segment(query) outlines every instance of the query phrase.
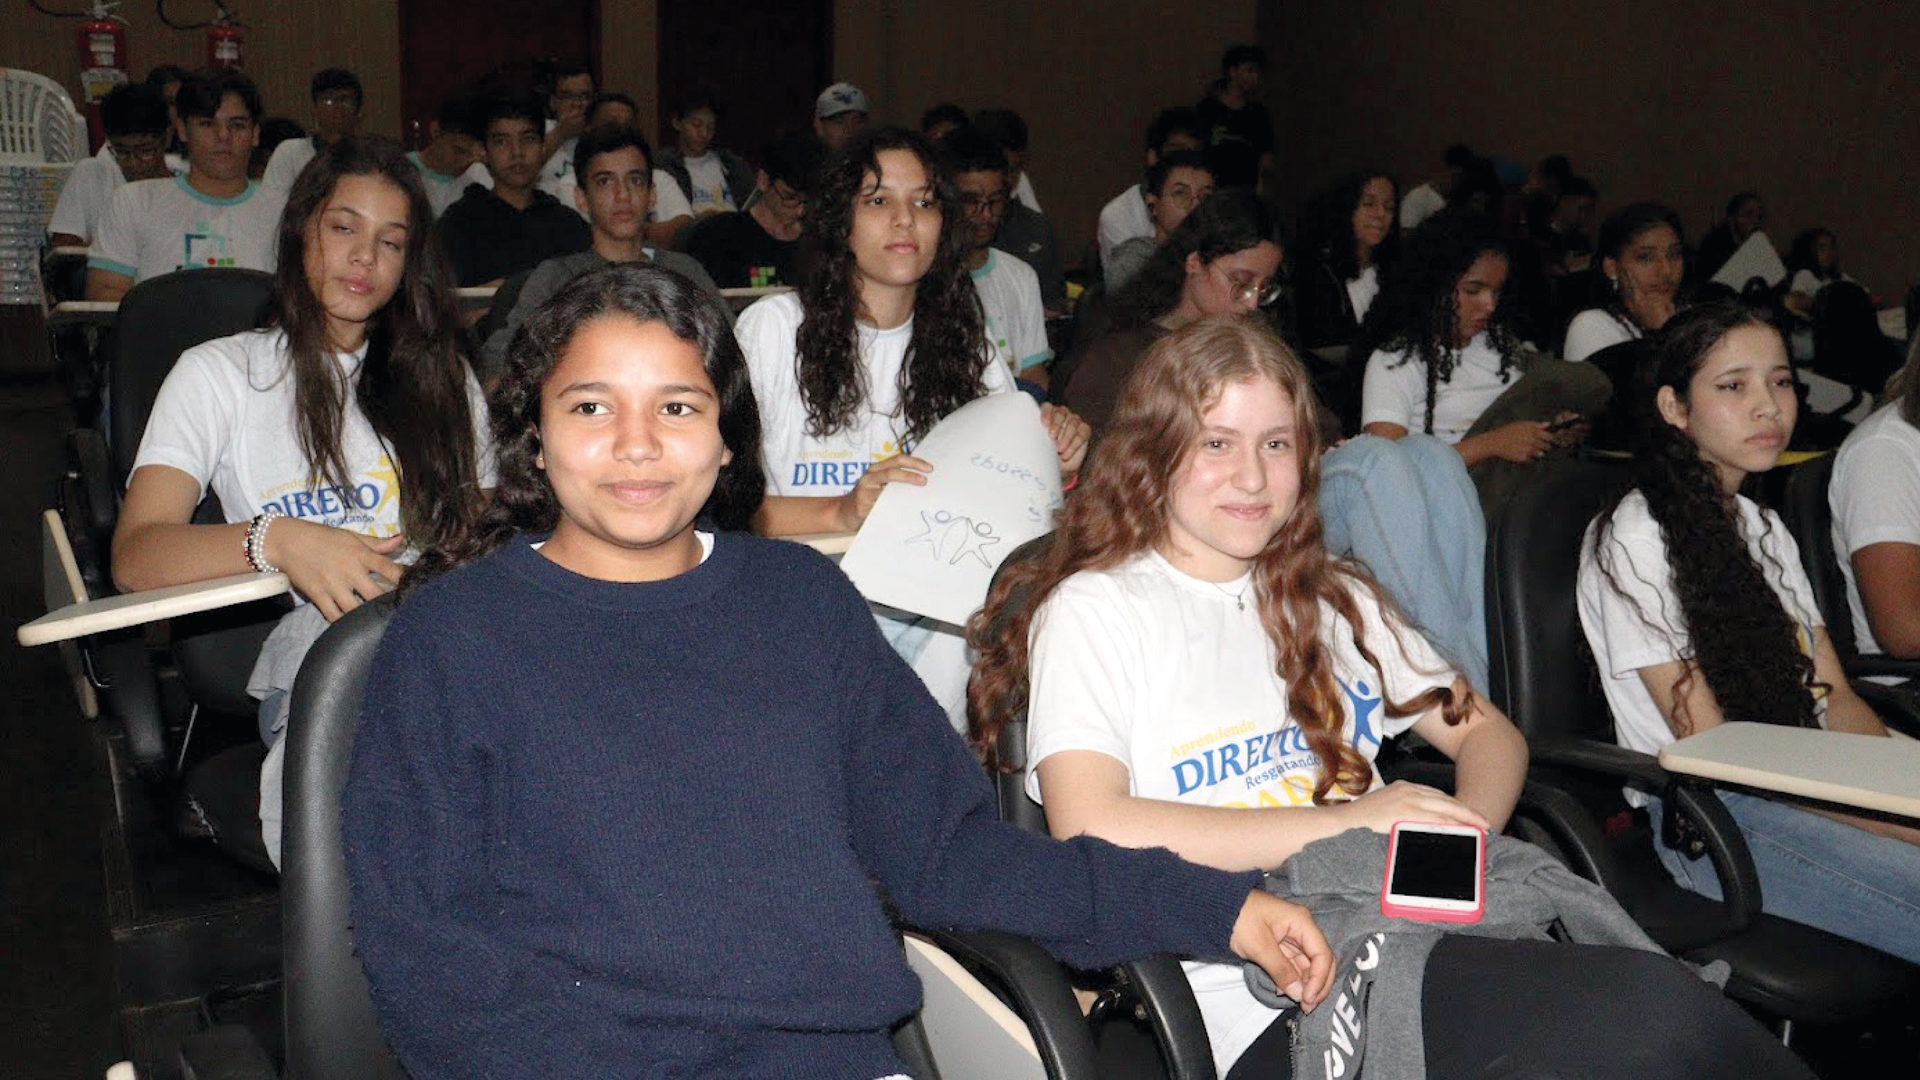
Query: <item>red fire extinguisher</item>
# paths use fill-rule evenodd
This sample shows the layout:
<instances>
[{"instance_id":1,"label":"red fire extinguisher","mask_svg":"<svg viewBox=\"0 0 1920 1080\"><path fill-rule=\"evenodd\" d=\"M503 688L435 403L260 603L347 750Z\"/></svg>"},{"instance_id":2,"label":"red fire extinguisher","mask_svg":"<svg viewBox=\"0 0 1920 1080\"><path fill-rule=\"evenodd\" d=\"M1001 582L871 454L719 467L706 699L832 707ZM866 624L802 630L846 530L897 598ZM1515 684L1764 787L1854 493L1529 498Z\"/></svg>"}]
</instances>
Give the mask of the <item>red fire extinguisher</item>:
<instances>
[{"instance_id":1,"label":"red fire extinguisher","mask_svg":"<svg viewBox=\"0 0 1920 1080\"><path fill-rule=\"evenodd\" d=\"M240 68L243 64L243 49L244 33L241 24L234 20L225 4L216 4L218 15L216 21L208 27L207 48L207 63L209 67L219 68L223 67Z\"/></svg>"},{"instance_id":2,"label":"red fire extinguisher","mask_svg":"<svg viewBox=\"0 0 1920 1080\"><path fill-rule=\"evenodd\" d=\"M128 82L130 64L125 22L110 12L118 4L95 0L91 17L81 24L77 37L83 94L87 108L90 146L96 150L105 139L101 115L101 102L112 89Z\"/></svg>"}]
</instances>

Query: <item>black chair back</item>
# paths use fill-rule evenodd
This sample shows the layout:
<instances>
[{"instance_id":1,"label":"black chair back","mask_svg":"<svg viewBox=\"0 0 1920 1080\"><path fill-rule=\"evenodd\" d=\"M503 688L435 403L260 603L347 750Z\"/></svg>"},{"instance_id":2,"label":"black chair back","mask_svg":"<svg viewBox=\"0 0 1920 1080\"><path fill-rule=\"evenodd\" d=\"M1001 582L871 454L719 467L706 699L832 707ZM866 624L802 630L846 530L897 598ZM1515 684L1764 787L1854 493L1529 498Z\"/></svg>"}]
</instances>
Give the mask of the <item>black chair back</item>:
<instances>
[{"instance_id":1,"label":"black chair back","mask_svg":"<svg viewBox=\"0 0 1920 1080\"><path fill-rule=\"evenodd\" d=\"M392 603L383 599L363 605L331 626L308 653L294 687L285 766L282 877L286 1076L291 1080L406 1080L377 1025L363 970L353 947L347 873L340 831L340 806L366 681L376 648L392 612Z\"/></svg>"},{"instance_id":2,"label":"black chair back","mask_svg":"<svg viewBox=\"0 0 1920 1080\"><path fill-rule=\"evenodd\" d=\"M1625 473L1621 466L1570 460L1550 466L1513 496L1489 530L1487 577L1490 669L1488 695L1529 738L1573 736L1612 742L1614 729L1578 616L1575 587L1581 544L1588 526Z\"/></svg>"},{"instance_id":3,"label":"black chair back","mask_svg":"<svg viewBox=\"0 0 1920 1080\"><path fill-rule=\"evenodd\" d=\"M1845 584L1831 536L1832 516L1827 493L1838 454L1828 453L1794 466L1787 477L1781 510L1784 523L1796 543L1811 584L1819 614L1825 622L1837 655L1843 660L1853 657L1857 650Z\"/></svg>"},{"instance_id":4,"label":"black chair back","mask_svg":"<svg viewBox=\"0 0 1920 1080\"><path fill-rule=\"evenodd\" d=\"M1149 1026L1167 1080L1217 1080L1211 1050L1202 1019L1178 959L1170 954L1158 954L1120 965L1117 980L1136 1001L1135 1016ZM1050 835L1043 806L1026 795L1024 780L1026 771L1027 719L1024 712L1005 723L997 746L1004 770L992 773L1000 819L1041 836ZM1049 533L1018 546L995 572L995 587L1008 568L1041 556L1055 539L1056 533ZM1031 597L1016 597L1015 608L1031 602Z\"/></svg>"},{"instance_id":5,"label":"black chair back","mask_svg":"<svg viewBox=\"0 0 1920 1080\"><path fill-rule=\"evenodd\" d=\"M137 452L156 395L179 355L195 345L262 325L270 298L272 276L266 272L228 267L174 272L134 284L121 300L107 380L110 389L106 425L115 485L123 487Z\"/></svg>"}]
</instances>

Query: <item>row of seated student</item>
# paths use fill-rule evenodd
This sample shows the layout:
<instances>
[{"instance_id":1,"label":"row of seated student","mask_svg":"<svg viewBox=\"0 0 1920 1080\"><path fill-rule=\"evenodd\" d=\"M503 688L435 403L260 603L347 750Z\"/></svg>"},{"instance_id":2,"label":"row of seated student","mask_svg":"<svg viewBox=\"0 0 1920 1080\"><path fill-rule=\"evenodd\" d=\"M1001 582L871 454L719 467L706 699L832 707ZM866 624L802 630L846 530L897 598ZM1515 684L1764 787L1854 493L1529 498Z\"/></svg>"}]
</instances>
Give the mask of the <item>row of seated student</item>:
<instances>
[{"instance_id":1,"label":"row of seated student","mask_svg":"<svg viewBox=\"0 0 1920 1080\"><path fill-rule=\"evenodd\" d=\"M257 90L238 72L191 74L167 67L145 83L117 89L105 107L109 146L75 170L49 228L54 246L91 246L89 299L115 299L135 280L190 266L222 265L271 271L275 257L273 228L288 186L318 151L357 130L363 93L353 73L330 68L313 79L314 136L283 142L273 153L258 184L249 182L243 160L257 153L262 111ZM423 148L407 156L419 169L458 285L499 285L550 258L585 252L594 244L586 199L575 198L579 136L592 127L635 127L638 109L625 94L595 94L591 74L577 64L560 66L544 107L513 99L453 98L443 103ZM869 105L858 88L836 83L815 101L814 139L795 133L766 148L760 170L713 143L719 112L711 93L696 88L675 103L672 118L678 144L657 154L641 142L651 175L638 203L645 251L684 247L725 287L763 287L796 281L799 225L824 140L843 139L863 128ZM1024 239L1029 229L1015 219L1002 232L1051 252L1051 232L1040 222L1044 243ZM170 103L181 85L188 86L186 113L176 126ZM1064 277L1051 269L1055 311L1064 307ZM162 159L158 151L178 129L182 154ZM149 179L171 181L124 195L118 189Z\"/></svg>"},{"instance_id":2,"label":"row of seated student","mask_svg":"<svg viewBox=\"0 0 1920 1080\"><path fill-rule=\"evenodd\" d=\"M1091 425L1064 407L1042 411L1073 492L1051 548L997 590L970 630L982 663L969 673L952 630L868 608L834 569L800 549L751 538L857 528L887 483L921 483L931 466L904 450L961 403L1014 387L1014 372L990 340L972 276L996 186L960 193L949 160L917 134L889 130L856 139L826 165L806 227L824 260L797 293L764 298L731 326L710 293L681 276L623 264L577 277L526 318L489 400L462 359L456 310L420 223L431 214L418 171L388 142L342 138L302 169L289 196L271 327L190 349L166 381L140 450L113 549L115 579L129 590L278 567L303 599L261 658L262 734L276 738L300 653L328 621L403 582L409 588L375 671L344 810L359 942L384 1024L412 1074L528 1073L656 1055L703 1067L833 1062L848 1076L894 1072L883 1030L912 1004L870 877L905 919L1008 927L1036 937L1082 967L1153 950L1253 959L1293 998L1315 1005L1361 946L1253 883L1314 839L1414 816L1499 827L1513 807L1526 757L1517 733L1476 691L1459 643L1430 641L1418 585L1375 584L1367 557L1336 562L1340 462L1372 457L1424 488L1449 488L1457 531L1485 543L1466 466L1472 443L1431 438L1441 365L1485 337L1483 363L1520 386L1533 374L1496 343L1502 266L1491 222L1444 214L1410 237L1406 263L1432 263L1424 306L1383 289L1381 310L1449 311L1438 339L1424 321L1397 336L1400 424L1328 450L1307 373L1257 318L1283 260L1272 217L1246 193L1215 192L1175 229L1136 282L1151 341L1118 392L1090 457ZM1430 1075L1463 1075L1495 1051L1633 1075L1806 1075L1799 1063L1705 984L1653 951L1441 937L1407 947L1375 984L1402 1024L1376 1026L1370 1052ZM1659 399L1672 454L1751 472L1791 424L1777 342L1738 320L1685 349ZM978 769L949 728L956 654L977 748L992 755L1006 718L1027 712L1031 785L1065 846L1000 827ZM1229 965L1192 973L1223 1074L1262 1075L1291 1038ZM1378 780L1370 761L1382 739L1410 727L1461 762L1458 795ZM1661 658L1621 650L1657 707L1699 652L1681 644ZM1226 749L1271 744L1276 766L1251 795L1219 768ZM1864 731L1871 717L1836 689L1807 709ZM1347 528L1399 529L1434 512L1399 504ZM1738 502L1717 479L1703 504L1735 535ZM220 494L228 525L188 524L208 487ZM1711 725L1710 697L1695 691L1677 731ZM1820 647L1795 678L1841 687ZM277 778L263 775L262 822L275 832ZM1587 894L1609 925L1638 945L1604 895ZM1534 419L1519 443L1543 451L1556 437ZM618 197L631 201L643 171L630 153ZM1568 1026L1527 1021L1545 1000ZM746 882L811 881L778 895Z\"/></svg>"},{"instance_id":3,"label":"row of seated student","mask_svg":"<svg viewBox=\"0 0 1920 1080\"><path fill-rule=\"evenodd\" d=\"M344 137L296 178L287 215L294 258L277 277L279 331L227 339L183 369L158 406L149 465L168 466L129 487L129 520L115 549L115 574L131 587L231 573L237 558L256 566L294 560L296 585L313 603L291 620L277 649L278 686L289 686L304 643L331 617L397 582L400 525L411 549L425 550L468 529L466 498L493 485L493 456L481 429L485 412L472 385L423 389L416 401L345 402L331 413L287 388L283 399L256 412L247 392L287 366L331 373L355 390L365 383L368 321L400 315L389 299L403 287L433 325L403 328L413 363L428 363L458 345L445 314L444 284L428 269L417 223L430 218L418 169L405 169L393 149ZM978 392L1008 388L1025 353L1003 347L974 304L990 295L969 272L996 265L984 228L1011 177L990 167L957 168L966 139L944 157L906 135L886 135L830 168L808 226L831 255L798 295L761 302L738 325L762 429L761 475L774 493L758 510L759 527L773 534L856 527L885 482L914 482L926 464L900 452L937 419ZM1342 458L1389 462L1414 495L1389 497L1358 520L1397 525L1407 498L1444 498L1418 488L1452 488L1453 517L1479 528L1469 487L1460 483L1476 445L1458 422L1435 429L1443 395L1491 386L1452 386L1477 341L1502 401L1537 372L1498 340L1504 255L1490 226L1452 212L1408 239L1406 262L1426 270L1380 298L1381 311L1449 311L1450 326L1435 332L1425 319L1390 320L1366 371L1401 371L1381 392L1399 419L1369 418L1372 438L1357 438L1321 459L1317 503L1333 550L1351 550L1368 566L1359 536L1334 547L1343 516L1328 508ZM1169 229L1141 281L1158 281L1158 294L1139 292L1140 316L1130 328L1159 336L1204 318L1246 315L1274 296L1281 255L1276 230L1248 200L1222 194ZM354 473L382 474L400 497L378 500L397 521L376 524L367 514L347 513L339 522L387 540L355 540L337 528L275 527L271 509L328 506L323 495L269 501L247 487L256 470L249 452L227 446L227 433L301 431L301 450L291 469L337 493L362 490ZM953 717L955 633L898 619L884 619L888 639L915 667ZM1492 455L1521 466L1576 439L1576 428L1552 430L1556 413L1499 425ZM226 482L235 521L222 537L183 524L200 491ZM1070 476L1087 451L1087 425L1062 408L1045 413ZM1419 584L1385 584L1419 629L1449 624L1428 614ZM423 414L441 417L432 439L408 443L382 428ZM644 169L613 169L610 199L632 203ZM1457 670L1473 672L1472 640L1439 644ZM284 724L284 696L263 704L263 733ZM1370 464L1353 483L1365 499L1389 468ZM646 157L643 141L614 148L616 158ZM850 452L873 469L833 469ZM1460 544L1439 557L1472 567ZM381 273L356 273L364 260L385 258ZM1443 511L1414 511L1416 521L1450 521ZM315 306L324 311L324 336L315 337ZM472 455L445 447L462 445L472 424ZM316 265L306 248L336 251ZM1484 612L1452 623L1484 627ZM1237 214L1247 221L1223 227L1214 219ZM411 505L424 505L419 522L404 516ZM595 174L591 161L575 161L574 171ZM364 468L347 462L376 451Z\"/></svg>"}]
</instances>

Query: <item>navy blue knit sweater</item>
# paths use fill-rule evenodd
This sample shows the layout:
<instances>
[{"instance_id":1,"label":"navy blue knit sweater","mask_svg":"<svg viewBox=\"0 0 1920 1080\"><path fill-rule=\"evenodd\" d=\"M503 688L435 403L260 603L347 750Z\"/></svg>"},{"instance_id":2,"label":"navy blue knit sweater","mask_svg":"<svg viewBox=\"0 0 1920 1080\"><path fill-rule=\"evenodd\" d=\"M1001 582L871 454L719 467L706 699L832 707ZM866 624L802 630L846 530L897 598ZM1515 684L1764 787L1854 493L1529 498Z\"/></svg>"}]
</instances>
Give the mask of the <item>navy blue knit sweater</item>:
<instances>
[{"instance_id":1,"label":"navy blue knit sweater","mask_svg":"<svg viewBox=\"0 0 1920 1080\"><path fill-rule=\"evenodd\" d=\"M451 1077L767 1076L868 1080L901 1070L885 1034L920 998L884 904L908 925L994 927L1027 935L1083 968L1162 950L1223 958L1236 914L1257 876L1195 868L1163 850L1131 851L1089 839L1055 843L998 823L986 778L917 679L882 640L864 603L834 566L800 545L723 533L704 564L668 582L614 585L558 568L520 539L410 596L393 619L375 661L342 808L357 940L384 1029L415 1080Z\"/></svg>"}]
</instances>

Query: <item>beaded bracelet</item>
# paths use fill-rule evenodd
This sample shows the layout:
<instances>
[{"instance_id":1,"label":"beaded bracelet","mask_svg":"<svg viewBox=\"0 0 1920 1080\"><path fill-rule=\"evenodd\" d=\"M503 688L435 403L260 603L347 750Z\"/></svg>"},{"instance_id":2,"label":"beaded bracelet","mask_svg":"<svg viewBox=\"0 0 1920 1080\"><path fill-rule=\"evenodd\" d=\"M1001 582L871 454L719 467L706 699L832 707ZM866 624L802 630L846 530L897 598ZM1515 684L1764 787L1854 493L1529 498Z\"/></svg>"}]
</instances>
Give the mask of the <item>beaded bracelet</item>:
<instances>
[{"instance_id":1,"label":"beaded bracelet","mask_svg":"<svg viewBox=\"0 0 1920 1080\"><path fill-rule=\"evenodd\" d=\"M279 569L268 562L265 556L265 542L267 529L273 519L284 516L284 512L276 508L271 507L250 519L245 538L245 556L252 569L261 573L277 573Z\"/></svg>"}]
</instances>

